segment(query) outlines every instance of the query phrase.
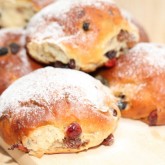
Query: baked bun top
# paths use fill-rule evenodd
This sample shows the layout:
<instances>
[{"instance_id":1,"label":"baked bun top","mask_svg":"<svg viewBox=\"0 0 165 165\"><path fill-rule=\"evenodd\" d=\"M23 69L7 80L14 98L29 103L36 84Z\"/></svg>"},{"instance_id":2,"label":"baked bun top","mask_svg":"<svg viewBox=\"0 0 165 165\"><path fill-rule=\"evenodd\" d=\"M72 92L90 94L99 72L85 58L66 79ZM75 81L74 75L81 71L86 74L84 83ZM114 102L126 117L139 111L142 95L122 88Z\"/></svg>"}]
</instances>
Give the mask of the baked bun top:
<instances>
[{"instance_id":1,"label":"baked bun top","mask_svg":"<svg viewBox=\"0 0 165 165\"><path fill-rule=\"evenodd\" d=\"M31 17L37 12L43 8L51 3L52 3L56 0L7 0L3 1L1 0L0 5L0 11L1 15L0 20L0 28L14 27L18 27L22 28L26 26ZM15 19L12 19L13 18Z\"/></svg>"},{"instance_id":2,"label":"baked bun top","mask_svg":"<svg viewBox=\"0 0 165 165\"><path fill-rule=\"evenodd\" d=\"M164 85L165 77L165 46L160 44L148 43L139 43L133 48L127 53L129 54L124 55L119 58L115 67L111 69L102 71L101 73L102 77L106 79L110 86L116 96L121 97L126 97L122 98L127 102L127 107L123 110L121 112L123 116L135 119L140 119L146 122L150 125L165 125L165 105L164 101L165 97L165 83Z\"/></svg>"},{"instance_id":3,"label":"baked bun top","mask_svg":"<svg viewBox=\"0 0 165 165\"><path fill-rule=\"evenodd\" d=\"M124 80L129 82L134 80L135 83L141 81L153 80L154 82L158 79L162 79L163 81L165 74L165 69L164 71L165 65L165 45L161 44L151 43L139 43L133 48L125 55L120 57L117 63L117 67L112 68L113 72L109 72L112 76L112 81L119 78L124 81ZM150 83L152 82L148 82L146 83ZM162 80L160 83L163 82Z\"/></svg>"},{"instance_id":4,"label":"baked bun top","mask_svg":"<svg viewBox=\"0 0 165 165\"><path fill-rule=\"evenodd\" d=\"M35 62L26 55L25 44L25 31L21 29L2 29L4 30L0 30L0 74L0 94L14 81L20 77L36 69L41 67L42 66Z\"/></svg>"},{"instance_id":5,"label":"baked bun top","mask_svg":"<svg viewBox=\"0 0 165 165\"><path fill-rule=\"evenodd\" d=\"M47 150L45 149L41 150L42 146L38 145L40 152L45 153L72 152L76 152L98 145L113 132L117 124L118 119L120 115L113 95L110 95L110 91L106 86L102 85L99 81L84 73L76 70L54 68L50 67L47 67L42 69L37 70L30 74L21 78L15 82L1 95L0 102L0 133L3 138L8 144L25 143L22 139L30 138L34 131L44 126L52 126L58 130L60 130L55 134L61 134L57 136L63 137L58 141L64 144L65 132L66 128L72 123L79 123L82 130L82 138L89 140L91 135L91 141L86 145L76 148L65 148L64 145ZM44 132L41 136L45 137Z\"/></svg>"},{"instance_id":6,"label":"baked bun top","mask_svg":"<svg viewBox=\"0 0 165 165\"><path fill-rule=\"evenodd\" d=\"M28 34L28 42L27 46L30 54L35 59L44 63L52 63L56 61L60 61L64 63L68 63L70 59L75 59L77 68L87 72L94 71L98 67L106 63L109 59L106 54L106 53L110 51L114 51L117 57L121 52L119 51L129 48L138 41L138 31L136 27L132 24L127 21L122 15L119 9L112 1L106 0L91 0L87 1L81 0L78 1L74 0L57 0L56 2L50 5L34 16L31 20L27 28Z\"/></svg>"}]
</instances>

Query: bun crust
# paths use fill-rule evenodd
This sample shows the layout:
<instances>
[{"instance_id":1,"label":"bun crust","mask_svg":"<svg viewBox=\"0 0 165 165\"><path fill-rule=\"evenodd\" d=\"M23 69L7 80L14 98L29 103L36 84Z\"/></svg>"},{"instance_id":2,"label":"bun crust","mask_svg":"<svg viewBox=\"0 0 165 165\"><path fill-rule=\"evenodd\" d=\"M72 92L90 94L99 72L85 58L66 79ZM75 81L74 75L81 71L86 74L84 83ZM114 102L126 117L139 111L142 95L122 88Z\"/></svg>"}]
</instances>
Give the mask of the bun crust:
<instances>
[{"instance_id":1,"label":"bun crust","mask_svg":"<svg viewBox=\"0 0 165 165\"><path fill-rule=\"evenodd\" d=\"M25 44L25 31L20 29L2 29L4 30L0 30L0 39L1 37L0 44L0 94L14 81L20 77L38 68L42 68L40 67L42 66L35 62L30 58L26 55Z\"/></svg>"},{"instance_id":2,"label":"bun crust","mask_svg":"<svg viewBox=\"0 0 165 165\"><path fill-rule=\"evenodd\" d=\"M76 70L52 68L53 67L47 67L43 69L40 69L21 78L15 82L1 95L0 104L0 134L6 143L8 143L13 149L13 146L28 152L33 155L39 157L46 153L78 152L101 144L106 138L113 137L111 135L116 127L120 114L114 96L110 95L110 91L106 86L102 85L99 81L84 73Z\"/></svg>"},{"instance_id":3,"label":"bun crust","mask_svg":"<svg viewBox=\"0 0 165 165\"><path fill-rule=\"evenodd\" d=\"M0 26L1 28L12 27L25 27L28 22L33 15L40 10L49 4L54 2L56 0L4 0L6 1L1 0L0 5L0 11L1 15L0 20ZM13 18L15 19L10 19Z\"/></svg>"},{"instance_id":4,"label":"bun crust","mask_svg":"<svg viewBox=\"0 0 165 165\"><path fill-rule=\"evenodd\" d=\"M137 28L139 33L139 42L149 42L149 37L146 31L142 25L131 15L132 14L126 11L127 10L122 10L122 13L125 18L130 22L134 24Z\"/></svg>"},{"instance_id":5,"label":"bun crust","mask_svg":"<svg viewBox=\"0 0 165 165\"><path fill-rule=\"evenodd\" d=\"M139 119L151 125L165 125L165 105L164 101L165 97L165 87L164 83L165 79L165 46L157 44L149 43L140 43L133 48L125 55L119 58L115 67L108 70L101 71L100 73L101 77L107 81L110 87L113 92L119 99L119 108L120 106L122 116L125 117L135 119Z\"/></svg>"},{"instance_id":6,"label":"bun crust","mask_svg":"<svg viewBox=\"0 0 165 165\"><path fill-rule=\"evenodd\" d=\"M65 64L69 63L70 60L75 60L76 68L88 72L90 72L107 63L110 58L110 54L116 57L120 55L124 51L133 46L138 40L138 31L134 24L128 22L122 15L119 9L113 2L106 0L91 0L87 1L81 0L78 1L74 0L57 0L56 2L50 5L34 16L31 20L27 28L28 34L28 43L27 45L30 55L37 60L43 63L49 64L59 61Z\"/></svg>"}]
</instances>

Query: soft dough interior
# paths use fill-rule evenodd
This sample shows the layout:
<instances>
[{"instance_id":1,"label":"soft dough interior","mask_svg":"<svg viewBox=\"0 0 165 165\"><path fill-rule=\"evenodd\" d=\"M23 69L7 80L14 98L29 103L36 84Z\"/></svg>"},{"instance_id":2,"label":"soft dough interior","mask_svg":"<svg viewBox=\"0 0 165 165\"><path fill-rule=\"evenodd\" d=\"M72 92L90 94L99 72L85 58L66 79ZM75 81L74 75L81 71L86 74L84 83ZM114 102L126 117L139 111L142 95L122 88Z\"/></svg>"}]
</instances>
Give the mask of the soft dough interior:
<instances>
[{"instance_id":1,"label":"soft dough interior","mask_svg":"<svg viewBox=\"0 0 165 165\"><path fill-rule=\"evenodd\" d=\"M164 157L165 151L165 126L160 126L150 127L146 124L142 122L128 119L120 119L118 127L114 135L116 140L112 146L100 146L96 148L87 151L74 154L60 154L46 155L39 159L35 157L28 155L16 150L12 151L7 149L7 145L0 140L0 145L13 157L20 163L23 165L30 164L40 165L44 165L44 163L48 164L66 165L64 164L75 165L79 164L94 165L92 164L98 165L102 164L107 165L111 164L116 165L124 164L131 165L143 165L141 164L149 165L153 165L157 164L160 165L164 165L165 159L165 155Z\"/></svg>"}]
</instances>

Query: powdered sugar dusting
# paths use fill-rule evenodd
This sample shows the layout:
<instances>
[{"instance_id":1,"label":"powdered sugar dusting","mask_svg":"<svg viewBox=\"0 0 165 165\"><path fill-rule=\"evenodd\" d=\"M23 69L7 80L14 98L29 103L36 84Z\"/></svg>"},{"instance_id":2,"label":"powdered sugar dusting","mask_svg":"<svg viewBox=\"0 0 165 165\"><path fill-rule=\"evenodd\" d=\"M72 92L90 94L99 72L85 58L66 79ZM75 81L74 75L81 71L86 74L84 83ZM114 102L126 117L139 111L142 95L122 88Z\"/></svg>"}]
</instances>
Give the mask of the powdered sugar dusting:
<instances>
[{"instance_id":1,"label":"powdered sugar dusting","mask_svg":"<svg viewBox=\"0 0 165 165\"><path fill-rule=\"evenodd\" d=\"M105 106L105 100L109 97L110 93L109 89L101 84L99 81L93 78L85 73L79 71L67 69L61 69L49 67L45 67L47 68L40 69L28 75L21 78L14 83L1 95L0 102L0 116L5 111L9 109L15 114L18 114L21 110L21 113L26 113L30 110L37 111L39 110L37 106L33 105L29 105L25 108L22 108L22 103L29 103L30 100L32 100L43 106L47 107L51 104L59 100L65 98L67 93L68 97L73 103L79 101L83 103L84 105L87 104L99 109L105 109L102 107L109 108ZM27 108L30 106L35 106L32 108Z\"/></svg>"},{"instance_id":2,"label":"powdered sugar dusting","mask_svg":"<svg viewBox=\"0 0 165 165\"><path fill-rule=\"evenodd\" d=\"M145 63L143 64L149 65L155 68L160 70L161 69L165 70L165 45L158 44L152 43L140 43L131 50L130 53L137 54L139 55L139 58L135 58L137 59L133 61L136 63L136 62L140 64L141 63ZM142 53L143 55L143 56L141 55ZM140 63L139 61L140 59Z\"/></svg>"},{"instance_id":3,"label":"powdered sugar dusting","mask_svg":"<svg viewBox=\"0 0 165 165\"><path fill-rule=\"evenodd\" d=\"M129 53L124 56L120 57L117 63L117 67L115 69L114 75L116 78L116 75L121 78L134 80L136 81L148 78L154 79L153 78L156 76L164 75L165 71L165 45L153 43L139 43L128 52Z\"/></svg>"},{"instance_id":4,"label":"powdered sugar dusting","mask_svg":"<svg viewBox=\"0 0 165 165\"><path fill-rule=\"evenodd\" d=\"M33 69L29 61L29 59L26 52L25 48L26 40L26 31L22 29L18 28L5 28L0 30L0 38L1 38L0 42L0 46L3 46L8 47L9 44L15 42L13 43L17 43L21 48L18 53L13 56L9 57L10 59L10 61L8 63L2 59L1 59L0 63L2 64L4 62L5 64L5 69L4 67L6 74L8 70L8 72L19 73L20 75L24 75L32 71ZM13 62L12 58L15 58L15 61ZM17 60L17 66L15 63Z\"/></svg>"},{"instance_id":5,"label":"powdered sugar dusting","mask_svg":"<svg viewBox=\"0 0 165 165\"><path fill-rule=\"evenodd\" d=\"M84 6L91 6L95 7L99 9L103 8L105 3L111 4L115 3L111 0L57 0L56 2L46 7L40 12L35 15L31 20L28 26L28 35L32 38L34 38L40 41L41 40L44 38L49 38L51 33L52 38L63 37L65 33L63 31L63 25L57 23L55 19L53 22L55 23L50 23L50 20L49 22L49 26L47 21L52 18L57 19L65 20L66 23L67 19L69 22L67 12L69 12L73 8L77 6L77 7ZM48 29L46 31L45 29L46 25Z\"/></svg>"},{"instance_id":6,"label":"powdered sugar dusting","mask_svg":"<svg viewBox=\"0 0 165 165\"><path fill-rule=\"evenodd\" d=\"M10 38L12 39L14 37L19 36L18 39L18 41L17 41L21 46L25 46L26 39L25 41L26 34L25 30L18 28L4 28L0 30L0 39L1 37L0 43L2 42L3 45L3 42L7 40L7 42Z\"/></svg>"}]
</instances>

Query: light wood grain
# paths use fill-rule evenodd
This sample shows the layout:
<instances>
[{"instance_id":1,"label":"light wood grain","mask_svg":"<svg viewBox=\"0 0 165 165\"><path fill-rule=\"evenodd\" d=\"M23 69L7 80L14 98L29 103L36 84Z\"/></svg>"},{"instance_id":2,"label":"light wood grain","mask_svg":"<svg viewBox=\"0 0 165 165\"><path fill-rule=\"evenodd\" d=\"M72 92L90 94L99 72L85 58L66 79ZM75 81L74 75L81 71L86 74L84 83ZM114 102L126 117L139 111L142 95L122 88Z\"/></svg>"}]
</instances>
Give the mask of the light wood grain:
<instances>
[{"instance_id":1,"label":"light wood grain","mask_svg":"<svg viewBox=\"0 0 165 165\"><path fill-rule=\"evenodd\" d=\"M144 27L148 33L150 37L151 41L156 42L165 43L165 0L114 0L120 7L124 8L132 13L135 17Z\"/></svg>"},{"instance_id":2,"label":"light wood grain","mask_svg":"<svg viewBox=\"0 0 165 165\"><path fill-rule=\"evenodd\" d=\"M0 147L0 165L18 165L5 151Z\"/></svg>"}]
</instances>

